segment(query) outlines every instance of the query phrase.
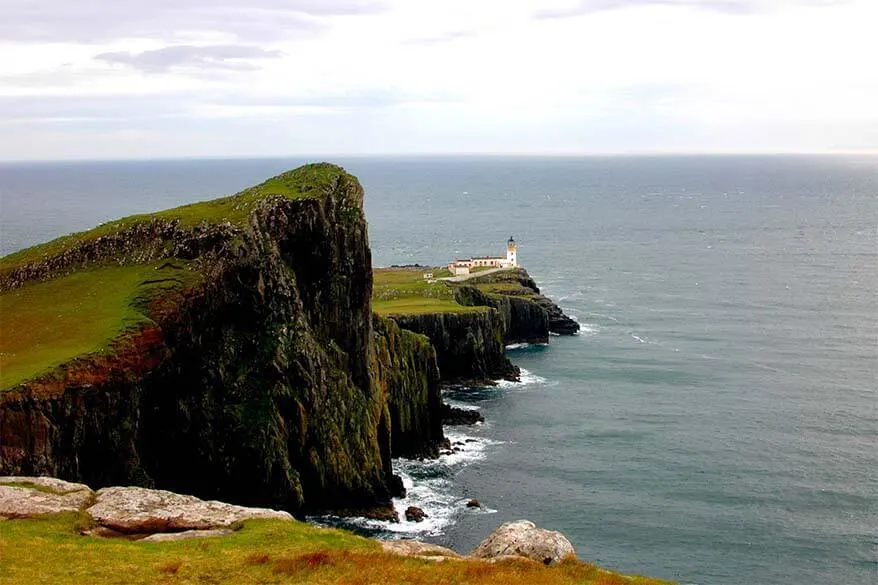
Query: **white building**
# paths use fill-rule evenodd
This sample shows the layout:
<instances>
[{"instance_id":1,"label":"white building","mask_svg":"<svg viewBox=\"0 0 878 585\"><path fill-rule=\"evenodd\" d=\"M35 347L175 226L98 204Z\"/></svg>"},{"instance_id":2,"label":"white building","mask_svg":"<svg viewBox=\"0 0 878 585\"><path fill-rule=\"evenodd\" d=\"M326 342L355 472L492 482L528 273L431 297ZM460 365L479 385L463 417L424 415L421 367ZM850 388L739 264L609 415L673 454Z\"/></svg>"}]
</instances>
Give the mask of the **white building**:
<instances>
[{"instance_id":1,"label":"white building","mask_svg":"<svg viewBox=\"0 0 878 585\"><path fill-rule=\"evenodd\" d=\"M513 268L518 267L517 250L517 244L511 236L507 242L507 249L505 257L494 257L490 256L478 257L474 257L467 259L458 259L448 264L449 271L455 276L469 275L474 268Z\"/></svg>"}]
</instances>

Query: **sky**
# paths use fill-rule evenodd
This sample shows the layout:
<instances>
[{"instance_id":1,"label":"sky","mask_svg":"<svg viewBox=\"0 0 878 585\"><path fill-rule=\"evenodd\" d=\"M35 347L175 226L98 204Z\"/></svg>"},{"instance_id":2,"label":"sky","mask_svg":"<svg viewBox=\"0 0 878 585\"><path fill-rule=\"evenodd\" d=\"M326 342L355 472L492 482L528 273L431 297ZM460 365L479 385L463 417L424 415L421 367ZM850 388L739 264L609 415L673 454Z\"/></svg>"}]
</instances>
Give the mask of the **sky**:
<instances>
[{"instance_id":1,"label":"sky","mask_svg":"<svg viewBox=\"0 0 878 585\"><path fill-rule=\"evenodd\" d=\"M0 160L25 160L312 155L468 154L601 154L878 152L878 0L159 0L0 0Z\"/></svg>"}]
</instances>

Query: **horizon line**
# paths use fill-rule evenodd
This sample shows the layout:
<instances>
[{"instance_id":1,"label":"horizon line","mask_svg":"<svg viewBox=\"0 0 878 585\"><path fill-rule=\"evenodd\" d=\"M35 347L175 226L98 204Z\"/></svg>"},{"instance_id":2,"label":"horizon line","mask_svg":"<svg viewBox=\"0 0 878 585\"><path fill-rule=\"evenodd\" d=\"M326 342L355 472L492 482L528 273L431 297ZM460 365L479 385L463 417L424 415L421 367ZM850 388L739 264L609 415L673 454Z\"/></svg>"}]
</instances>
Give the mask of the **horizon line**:
<instances>
[{"instance_id":1,"label":"horizon line","mask_svg":"<svg viewBox=\"0 0 878 585\"><path fill-rule=\"evenodd\" d=\"M648 158L671 157L745 157L814 156L878 156L878 149L854 149L850 150L815 151L732 151L702 152L680 151L645 151L593 152L450 152L396 153L312 153L251 155L247 154L122 157L85 157L0 159L0 164L45 163L148 162L160 162L210 160L260 160L283 159L319 159L327 161L333 158L360 159L399 158L461 158L465 157L508 158Z\"/></svg>"}]
</instances>

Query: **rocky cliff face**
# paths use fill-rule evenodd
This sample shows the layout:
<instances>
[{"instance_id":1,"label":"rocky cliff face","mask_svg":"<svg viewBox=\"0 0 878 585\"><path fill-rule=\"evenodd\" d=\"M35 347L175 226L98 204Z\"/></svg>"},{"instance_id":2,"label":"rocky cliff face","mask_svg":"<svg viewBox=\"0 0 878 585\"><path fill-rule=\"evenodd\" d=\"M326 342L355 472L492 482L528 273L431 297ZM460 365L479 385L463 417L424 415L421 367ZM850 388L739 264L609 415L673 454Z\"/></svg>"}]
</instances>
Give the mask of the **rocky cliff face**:
<instances>
[{"instance_id":1,"label":"rocky cliff face","mask_svg":"<svg viewBox=\"0 0 878 585\"><path fill-rule=\"evenodd\" d=\"M503 336L505 344L521 343L547 343L549 334L549 318L545 309L537 303L530 299L525 297L485 293L472 286L460 286L455 291L455 298L459 304L470 306L486 306L494 308L499 314L503 322Z\"/></svg>"},{"instance_id":2,"label":"rocky cliff face","mask_svg":"<svg viewBox=\"0 0 878 585\"><path fill-rule=\"evenodd\" d=\"M538 340L541 326L531 314L534 305L546 313L548 331L560 335L572 335L579 332L580 327L577 322L564 314L562 310L550 299L542 295L536 283L524 269L519 268L509 271L504 271L483 276L477 276L467 281L470 288L481 285L483 289L475 292L462 290L458 294L467 302L459 301L463 304L496 306L502 311L502 304L515 299L527 302L530 306L517 312L506 311L515 318L510 319L510 342L528 341L527 337L532 335ZM482 295L475 294L482 291ZM522 303L516 303L521 307Z\"/></svg>"},{"instance_id":3,"label":"rocky cliff face","mask_svg":"<svg viewBox=\"0 0 878 585\"><path fill-rule=\"evenodd\" d=\"M494 309L487 309L454 313L435 313L392 316L400 327L425 335L435 348L441 377L443 382L477 381L490 380L501 378L514 379L518 377L518 368L512 364L505 355L505 327L502 315Z\"/></svg>"},{"instance_id":4,"label":"rocky cliff face","mask_svg":"<svg viewBox=\"0 0 878 585\"><path fill-rule=\"evenodd\" d=\"M377 385L370 366L376 360L371 321L371 260L362 208L363 191L358 182L338 168L325 165L318 170L329 177L314 196L296 199L269 196L257 202L243 224L202 225L187 231L172 221L158 220L84 242L47 258L2 272L0 288L14 288L30 278L46 279L87 266L181 257L195 260L200 277L198 285L155 302L151 309L152 325L115 342L115 351L104 357L89 356L0 394L0 474L52 475L98 487L115 484L153 486L244 504L270 505L299 513L314 509L364 508L389 504L391 434L387 394Z\"/></svg>"},{"instance_id":5,"label":"rocky cliff face","mask_svg":"<svg viewBox=\"0 0 878 585\"><path fill-rule=\"evenodd\" d=\"M439 384L439 370L435 351L428 338L401 328L392 319L375 316L374 323L376 342L376 375L378 384L388 396L388 414L391 425L391 443L392 457L438 457L440 445L444 439L442 424L442 399Z\"/></svg>"}]
</instances>

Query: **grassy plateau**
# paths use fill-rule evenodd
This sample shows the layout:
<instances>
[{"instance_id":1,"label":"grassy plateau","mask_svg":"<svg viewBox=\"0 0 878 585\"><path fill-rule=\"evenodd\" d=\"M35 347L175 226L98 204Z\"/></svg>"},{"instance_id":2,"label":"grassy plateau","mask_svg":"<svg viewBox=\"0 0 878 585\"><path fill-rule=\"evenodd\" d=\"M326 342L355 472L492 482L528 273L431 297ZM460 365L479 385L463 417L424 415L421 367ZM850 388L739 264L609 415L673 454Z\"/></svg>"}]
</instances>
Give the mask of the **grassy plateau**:
<instances>
[{"instance_id":1,"label":"grassy plateau","mask_svg":"<svg viewBox=\"0 0 878 585\"><path fill-rule=\"evenodd\" d=\"M458 304L454 299L454 291L448 283L435 279L451 276L450 272L443 268L374 268L373 273L373 311L381 316L391 315L437 313L456 313L488 310L484 307L471 307ZM434 276L433 280L424 278L424 273L432 272Z\"/></svg>"}]
</instances>

